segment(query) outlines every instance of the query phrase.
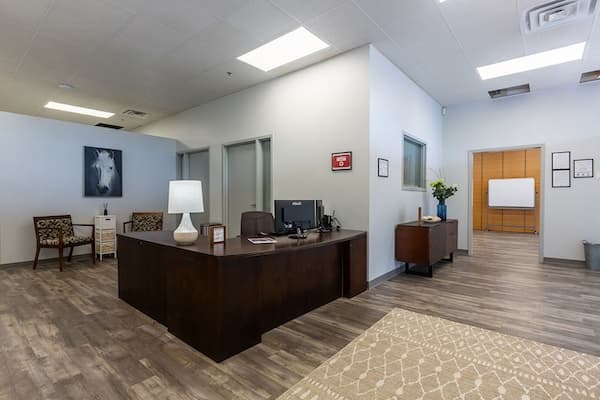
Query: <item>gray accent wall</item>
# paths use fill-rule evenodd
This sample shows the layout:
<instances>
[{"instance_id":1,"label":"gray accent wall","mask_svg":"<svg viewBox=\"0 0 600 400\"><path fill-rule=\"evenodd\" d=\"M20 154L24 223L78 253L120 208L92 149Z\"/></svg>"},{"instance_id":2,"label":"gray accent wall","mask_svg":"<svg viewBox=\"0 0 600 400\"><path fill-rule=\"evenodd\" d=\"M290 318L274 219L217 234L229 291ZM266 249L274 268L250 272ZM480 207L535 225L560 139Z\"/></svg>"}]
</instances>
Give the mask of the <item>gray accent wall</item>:
<instances>
[{"instance_id":1,"label":"gray accent wall","mask_svg":"<svg viewBox=\"0 0 600 400\"><path fill-rule=\"evenodd\" d=\"M85 125L4 112L0 112L0 264L14 263L32 260L34 256L35 240L32 216L71 214L75 223L92 223L94 215L102 213L102 203L109 202L109 213L117 216L117 224L119 232L123 222L129 218L132 211L167 211L168 182L176 177L176 140ZM103 198L83 197L83 146L91 146L123 150L123 196L119 198ZM56 258L57 251L42 251L41 258ZM88 253L90 248L86 245L75 254ZM166 226L173 226L173 219L167 216Z\"/></svg>"}]
</instances>

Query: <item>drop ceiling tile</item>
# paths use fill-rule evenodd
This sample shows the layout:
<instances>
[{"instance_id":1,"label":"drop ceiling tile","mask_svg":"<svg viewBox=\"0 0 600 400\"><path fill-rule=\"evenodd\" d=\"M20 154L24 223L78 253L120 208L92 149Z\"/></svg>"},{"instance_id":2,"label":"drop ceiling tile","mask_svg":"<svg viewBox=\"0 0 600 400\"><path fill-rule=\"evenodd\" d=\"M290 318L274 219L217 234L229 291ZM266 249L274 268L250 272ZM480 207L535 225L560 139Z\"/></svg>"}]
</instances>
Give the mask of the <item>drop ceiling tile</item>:
<instances>
[{"instance_id":1,"label":"drop ceiling tile","mask_svg":"<svg viewBox=\"0 0 600 400\"><path fill-rule=\"evenodd\" d=\"M40 79L57 86L60 82L67 81L77 72L82 61L92 54L91 49L86 49L67 41L60 41L48 36L38 35L33 42L17 72L16 76L21 79Z\"/></svg>"},{"instance_id":2,"label":"drop ceiling tile","mask_svg":"<svg viewBox=\"0 0 600 400\"><path fill-rule=\"evenodd\" d=\"M17 23L25 28L32 29L38 25L41 19L45 14L52 0L29 0L25 1L5 0L0 0L0 25L10 21Z\"/></svg>"},{"instance_id":3,"label":"drop ceiling tile","mask_svg":"<svg viewBox=\"0 0 600 400\"><path fill-rule=\"evenodd\" d=\"M524 55L523 40L521 34L518 9L516 2L503 0L487 1L451 0L439 5L441 12L448 23L452 32L464 50L467 58L476 66L481 66ZM465 18L465 15L472 15L474 18Z\"/></svg>"},{"instance_id":4,"label":"drop ceiling tile","mask_svg":"<svg viewBox=\"0 0 600 400\"><path fill-rule=\"evenodd\" d=\"M55 0L48 14L40 26L40 34L59 40L71 41L76 40L88 48L93 48L103 44L128 24L133 14L122 8L97 0Z\"/></svg>"},{"instance_id":5,"label":"drop ceiling tile","mask_svg":"<svg viewBox=\"0 0 600 400\"><path fill-rule=\"evenodd\" d=\"M597 18L593 26L587 46L582 67L584 73L585 72L600 69L600 18Z\"/></svg>"},{"instance_id":6,"label":"drop ceiling tile","mask_svg":"<svg viewBox=\"0 0 600 400\"><path fill-rule=\"evenodd\" d=\"M333 46L341 50L346 50L370 43L384 37L384 33L355 5L351 3L347 3L324 14L307 24L307 28L324 41Z\"/></svg>"},{"instance_id":7,"label":"drop ceiling tile","mask_svg":"<svg viewBox=\"0 0 600 400\"><path fill-rule=\"evenodd\" d=\"M0 24L0 64L2 64L4 70L8 70L12 73L16 72L17 67L31 45L35 33L26 26L12 20L3 20Z\"/></svg>"},{"instance_id":8,"label":"drop ceiling tile","mask_svg":"<svg viewBox=\"0 0 600 400\"><path fill-rule=\"evenodd\" d=\"M527 54L531 54L549 50L581 42L587 41L590 35L591 29L591 23L581 25L577 24L573 25L568 25L557 28L524 35L524 38Z\"/></svg>"},{"instance_id":9,"label":"drop ceiling tile","mask_svg":"<svg viewBox=\"0 0 600 400\"><path fill-rule=\"evenodd\" d=\"M246 32L261 41L269 41L299 27L299 24L292 18L286 15L279 9L266 0L248 0L245 5L228 16L225 20L232 26L241 31Z\"/></svg>"},{"instance_id":10,"label":"drop ceiling tile","mask_svg":"<svg viewBox=\"0 0 600 400\"><path fill-rule=\"evenodd\" d=\"M348 3L348 0L306 0L302 1L294 0L271 0L271 2L281 8L290 15L302 22L307 22L317 17L330 11L335 8Z\"/></svg>"},{"instance_id":11,"label":"drop ceiling tile","mask_svg":"<svg viewBox=\"0 0 600 400\"><path fill-rule=\"evenodd\" d=\"M100 51L104 52L104 57L110 59L135 58L137 63L147 64L155 62L161 57L185 43L192 35L172 28L162 23L160 19L146 15L138 15L123 29L112 39L108 45L103 47Z\"/></svg>"},{"instance_id":12,"label":"drop ceiling tile","mask_svg":"<svg viewBox=\"0 0 600 400\"><path fill-rule=\"evenodd\" d=\"M190 39L181 46L165 56L161 61L159 67L176 80L183 79L190 79L203 71L235 58L259 46L261 42L234 28L226 22L220 22L212 25Z\"/></svg>"},{"instance_id":13,"label":"drop ceiling tile","mask_svg":"<svg viewBox=\"0 0 600 400\"><path fill-rule=\"evenodd\" d=\"M186 32L199 33L216 21L227 17L245 4L247 0L175 0L163 1L155 0L153 1L148 1L143 12L160 17L165 24L175 29L179 29Z\"/></svg>"}]
</instances>

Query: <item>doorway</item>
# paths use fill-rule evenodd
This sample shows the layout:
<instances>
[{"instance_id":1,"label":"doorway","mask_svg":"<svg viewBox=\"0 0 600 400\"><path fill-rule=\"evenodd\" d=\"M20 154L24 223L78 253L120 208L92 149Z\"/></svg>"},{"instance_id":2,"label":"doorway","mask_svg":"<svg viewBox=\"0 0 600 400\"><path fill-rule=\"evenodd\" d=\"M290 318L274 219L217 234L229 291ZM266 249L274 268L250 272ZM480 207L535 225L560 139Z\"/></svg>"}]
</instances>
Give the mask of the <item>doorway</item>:
<instances>
[{"instance_id":1,"label":"doorway","mask_svg":"<svg viewBox=\"0 0 600 400\"><path fill-rule=\"evenodd\" d=\"M469 211L471 224L469 234L469 249L471 255L502 256L515 251L526 257L530 257L539 261L542 259L541 240L542 227L543 149L542 145L513 148L471 151L471 195ZM502 186L515 184L519 181L505 181L509 179L524 179L533 178L530 197L532 206L523 206L509 204L505 206L496 206L490 195L490 180L494 180ZM509 197L521 198L526 196L515 191Z\"/></svg>"},{"instance_id":2,"label":"doorway","mask_svg":"<svg viewBox=\"0 0 600 400\"><path fill-rule=\"evenodd\" d=\"M224 220L227 227L227 233L229 237L240 236L241 214L247 211L272 211L272 184L271 138L269 137L224 146L224 172L223 176L224 200Z\"/></svg>"},{"instance_id":3,"label":"doorway","mask_svg":"<svg viewBox=\"0 0 600 400\"><path fill-rule=\"evenodd\" d=\"M190 215L194 226L199 227L210 222L210 217L210 158L209 149L201 149L178 154L177 179L188 180L198 180L202 182L204 209L204 213L194 213ZM182 216L178 216L178 224L181 217Z\"/></svg>"}]
</instances>

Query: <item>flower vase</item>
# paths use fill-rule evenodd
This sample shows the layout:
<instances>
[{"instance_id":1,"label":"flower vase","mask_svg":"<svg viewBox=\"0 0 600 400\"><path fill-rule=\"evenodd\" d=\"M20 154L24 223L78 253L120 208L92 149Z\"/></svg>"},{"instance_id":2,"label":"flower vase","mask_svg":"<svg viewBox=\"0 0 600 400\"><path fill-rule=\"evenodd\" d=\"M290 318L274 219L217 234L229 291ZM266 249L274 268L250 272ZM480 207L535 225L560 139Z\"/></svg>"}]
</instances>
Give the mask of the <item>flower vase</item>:
<instances>
[{"instance_id":1,"label":"flower vase","mask_svg":"<svg viewBox=\"0 0 600 400\"><path fill-rule=\"evenodd\" d=\"M442 221L446 221L447 219L447 205L445 204L445 200L439 200L439 202L437 206L437 215Z\"/></svg>"}]
</instances>

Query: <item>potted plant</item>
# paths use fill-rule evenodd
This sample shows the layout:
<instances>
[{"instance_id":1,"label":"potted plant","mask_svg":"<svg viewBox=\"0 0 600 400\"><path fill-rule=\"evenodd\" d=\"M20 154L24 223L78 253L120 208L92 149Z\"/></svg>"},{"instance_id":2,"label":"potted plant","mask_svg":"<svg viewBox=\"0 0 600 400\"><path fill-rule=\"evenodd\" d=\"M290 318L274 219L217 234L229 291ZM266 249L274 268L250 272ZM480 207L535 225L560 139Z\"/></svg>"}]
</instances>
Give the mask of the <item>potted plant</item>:
<instances>
[{"instance_id":1,"label":"potted plant","mask_svg":"<svg viewBox=\"0 0 600 400\"><path fill-rule=\"evenodd\" d=\"M432 189L432 196L438 200L437 212L437 216L444 222L447 218L447 207L445 203L446 199L454 195L458 190L458 186L455 184L447 186L443 178L439 178L439 179L432 181L430 185Z\"/></svg>"}]
</instances>

